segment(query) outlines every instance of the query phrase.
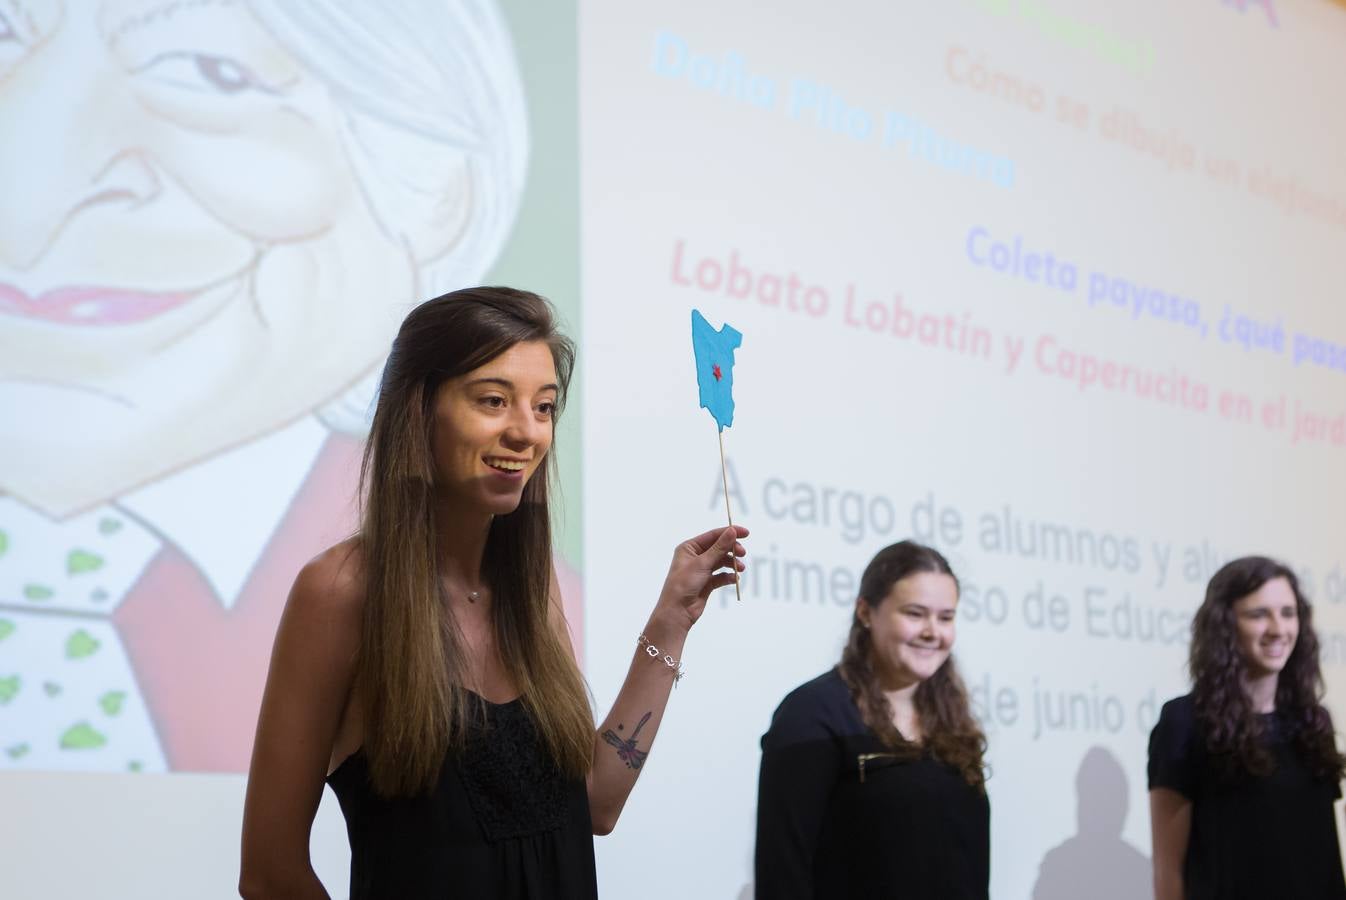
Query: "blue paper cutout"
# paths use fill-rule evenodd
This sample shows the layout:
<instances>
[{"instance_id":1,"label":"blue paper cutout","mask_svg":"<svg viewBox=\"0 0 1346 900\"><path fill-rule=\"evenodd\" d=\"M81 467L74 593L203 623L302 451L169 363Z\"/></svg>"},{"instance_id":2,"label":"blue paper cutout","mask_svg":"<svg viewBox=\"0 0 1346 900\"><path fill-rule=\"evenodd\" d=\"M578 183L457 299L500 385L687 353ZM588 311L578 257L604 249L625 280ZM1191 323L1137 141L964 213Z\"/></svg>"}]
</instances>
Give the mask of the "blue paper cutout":
<instances>
[{"instance_id":1,"label":"blue paper cutout","mask_svg":"<svg viewBox=\"0 0 1346 900\"><path fill-rule=\"evenodd\" d=\"M718 424L720 431L732 425L734 409L732 393L734 350L741 345L742 334L727 323L717 332L699 311L694 309L692 313L692 338L701 407L708 409Z\"/></svg>"}]
</instances>

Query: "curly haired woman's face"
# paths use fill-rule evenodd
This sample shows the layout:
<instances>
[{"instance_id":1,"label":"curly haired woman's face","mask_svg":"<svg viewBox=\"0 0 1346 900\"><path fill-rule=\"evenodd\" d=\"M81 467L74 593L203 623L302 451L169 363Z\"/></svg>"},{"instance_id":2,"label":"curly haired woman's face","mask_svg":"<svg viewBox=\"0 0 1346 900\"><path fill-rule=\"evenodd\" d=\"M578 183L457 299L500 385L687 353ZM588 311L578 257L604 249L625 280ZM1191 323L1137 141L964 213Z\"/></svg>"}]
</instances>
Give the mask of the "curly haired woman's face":
<instances>
[{"instance_id":1,"label":"curly haired woman's face","mask_svg":"<svg viewBox=\"0 0 1346 900\"><path fill-rule=\"evenodd\" d=\"M1279 673L1288 661L1298 636L1299 622L1296 596L1287 579L1280 577L1269 580L1255 592L1239 599L1233 605L1239 646L1251 676L1255 677Z\"/></svg>"},{"instance_id":2,"label":"curly haired woman's face","mask_svg":"<svg viewBox=\"0 0 1346 900\"><path fill-rule=\"evenodd\" d=\"M884 599L874 608L863 601L859 603L858 614L871 633L875 668L884 683L911 683L930 678L948 658L955 638L955 619L958 591L955 580L945 573L919 572L898 580Z\"/></svg>"}]
</instances>

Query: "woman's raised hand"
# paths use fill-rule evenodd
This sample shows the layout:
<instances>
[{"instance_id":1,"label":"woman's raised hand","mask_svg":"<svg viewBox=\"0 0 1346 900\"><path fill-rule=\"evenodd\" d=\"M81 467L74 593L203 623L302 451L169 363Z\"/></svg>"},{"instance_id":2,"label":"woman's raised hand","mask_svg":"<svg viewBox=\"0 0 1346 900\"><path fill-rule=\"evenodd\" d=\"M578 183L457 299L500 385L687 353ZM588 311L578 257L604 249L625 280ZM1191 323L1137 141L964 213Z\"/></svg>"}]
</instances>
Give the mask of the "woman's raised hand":
<instances>
[{"instance_id":1,"label":"woman's raised hand","mask_svg":"<svg viewBox=\"0 0 1346 900\"><path fill-rule=\"evenodd\" d=\"M750 533L743 525L712 529L677 545L657 605L650 619L658 620L667 626L688 630L700 616L712 591L732 584L746 567L740 558L747 554L740 540Z\"/></svg>"}]
</instances>

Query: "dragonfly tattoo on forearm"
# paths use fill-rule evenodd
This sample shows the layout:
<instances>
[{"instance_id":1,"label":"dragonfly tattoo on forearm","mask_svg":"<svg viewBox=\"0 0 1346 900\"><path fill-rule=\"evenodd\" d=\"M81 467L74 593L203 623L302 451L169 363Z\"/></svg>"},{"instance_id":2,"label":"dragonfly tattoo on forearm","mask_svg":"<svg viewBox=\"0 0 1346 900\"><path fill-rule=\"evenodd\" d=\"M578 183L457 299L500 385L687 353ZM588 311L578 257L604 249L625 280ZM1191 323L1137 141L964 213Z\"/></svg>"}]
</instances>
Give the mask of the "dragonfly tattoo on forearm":
<instances>
[{"instance_id":1,"label":"dragonfly tattoo on forearm","mask_svg":"<svg viewBox=\"0 0 1346 900\"><path fill-rule=\"evenodd\" d=\"M653 712L646 712L639 721L629 738L624 739L611 729L606 730L602 735L603 740L616 749L616 753L629 769L640 770L649 752L637 749L637 739L640 731L651 717ZM623 727L620 723L616 726L618 731L622 731Z\"/></svg>"}]
</instances>

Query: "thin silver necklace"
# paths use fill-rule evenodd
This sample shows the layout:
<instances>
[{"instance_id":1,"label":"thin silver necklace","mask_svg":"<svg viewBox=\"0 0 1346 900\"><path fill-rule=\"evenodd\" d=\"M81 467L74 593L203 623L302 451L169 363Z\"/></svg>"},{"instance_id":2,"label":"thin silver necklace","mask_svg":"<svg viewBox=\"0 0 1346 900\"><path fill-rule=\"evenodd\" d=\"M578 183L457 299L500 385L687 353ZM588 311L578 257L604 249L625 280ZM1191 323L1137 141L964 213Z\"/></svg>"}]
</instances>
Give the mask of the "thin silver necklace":
<instances>
[{"instance_id":1,"label":"thin silver necklace","mask_svg":"<svg viewBox=\"0 0 1346 900\"><path fill-rule=\"evenodd\" d=\"M469 603L476 604L481 598L481 589L473 590L467 589L464 584L463 593ZM447 592L451 595L457 592L456 587L452 585L450 579L444 579L444 586Z\"/></svg>"}]
</instances>

